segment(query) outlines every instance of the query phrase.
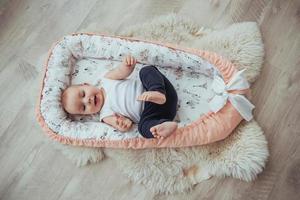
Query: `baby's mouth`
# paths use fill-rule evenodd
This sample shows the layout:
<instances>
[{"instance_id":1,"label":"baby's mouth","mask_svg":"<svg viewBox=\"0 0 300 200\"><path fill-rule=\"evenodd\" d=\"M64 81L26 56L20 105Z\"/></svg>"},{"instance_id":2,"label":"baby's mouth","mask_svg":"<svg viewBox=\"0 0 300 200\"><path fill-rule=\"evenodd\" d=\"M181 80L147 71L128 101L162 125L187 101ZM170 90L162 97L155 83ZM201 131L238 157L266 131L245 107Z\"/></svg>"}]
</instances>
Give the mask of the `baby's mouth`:
<instances>
[{"instance_id":1,"label":"baby's mouth","mask_svg":"<svg viewBox=\"0 0 300 200\"><path fill-rule=\"evenodd\" d=\"M94 99L94 104L96 107L97 102L97 98L95 94Z\"/></svg>"}]
</instances>

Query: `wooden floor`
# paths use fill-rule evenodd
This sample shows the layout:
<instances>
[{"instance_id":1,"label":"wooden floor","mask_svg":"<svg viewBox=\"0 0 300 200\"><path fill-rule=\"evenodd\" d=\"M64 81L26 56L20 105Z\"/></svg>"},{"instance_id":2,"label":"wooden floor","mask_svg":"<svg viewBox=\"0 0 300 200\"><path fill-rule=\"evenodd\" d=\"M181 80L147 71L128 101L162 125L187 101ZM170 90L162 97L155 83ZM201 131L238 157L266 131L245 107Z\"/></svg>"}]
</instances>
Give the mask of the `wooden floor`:
<instances>
[{"instance_id":1,"label":"wooden floor","mask_svg":"<svg viewBox=\"0 0 300 200\"><path fill-rule=\"evenodd\" d=\"M300 199L300 11L300 0L216 0L210 3L206 0L130 0L89 0L85 1L65 0L0 0L0 111L0 199L31 199L49 199L53 200L70 199L207 199L268 199L273 200L290 199ZM51 44L63 35L83 30L119 33L126 26L144 22L156 16L167 14L172 12L188 16L200 25L210 27L225 27L235 22L250 21L258 21L262 32L266 53L264 66L260 77L253 87L253 101L256 106L254 114L256 119L262 127L268 140L271 155L264 172L260 174L256 181L249 183L230 178L221 179L215 177L210 180L197 185L189 195L156 196L141 185L137 185L133 183L117 169L111 159L105 159L102 163L82 168L77 168L60 153L47 144L48 140L35 120L34 115L34 108L37 98L39 85L41 78L42 63Z\"/></svg>"}]
</instances>

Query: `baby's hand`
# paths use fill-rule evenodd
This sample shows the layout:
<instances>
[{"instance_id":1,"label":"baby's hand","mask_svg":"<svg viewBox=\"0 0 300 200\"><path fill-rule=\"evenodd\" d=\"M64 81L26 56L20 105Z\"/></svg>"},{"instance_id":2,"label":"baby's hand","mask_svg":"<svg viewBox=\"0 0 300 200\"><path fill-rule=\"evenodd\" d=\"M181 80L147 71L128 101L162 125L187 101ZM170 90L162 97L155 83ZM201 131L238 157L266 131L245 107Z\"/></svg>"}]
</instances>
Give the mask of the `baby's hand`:
<instances>
[{"instance_id":1,"label":"baby's hand","mask_svg":"<svg viewBox=\"0 0 300 200\"><path fill-rule=\"evenodd\" d=\"M125 68L130 68L130 69L135 67L137 61L133 56L129 55L128 55L124 57L123 62L123 66L127 67Z\"/></svg>"},{"instance_id":2,"label":"baby's hand","mask_svg":"<svg viewBox=\"0 0 300 200\"><path fill-rule=\"evenodd\" d=\"M127 131L131 128L132 124L132 121L129 119L123 116L116 113L115 112L116 119L116 123L119 131L120 130L121 132L125 132Z\"/></svg>"}]
</instances>

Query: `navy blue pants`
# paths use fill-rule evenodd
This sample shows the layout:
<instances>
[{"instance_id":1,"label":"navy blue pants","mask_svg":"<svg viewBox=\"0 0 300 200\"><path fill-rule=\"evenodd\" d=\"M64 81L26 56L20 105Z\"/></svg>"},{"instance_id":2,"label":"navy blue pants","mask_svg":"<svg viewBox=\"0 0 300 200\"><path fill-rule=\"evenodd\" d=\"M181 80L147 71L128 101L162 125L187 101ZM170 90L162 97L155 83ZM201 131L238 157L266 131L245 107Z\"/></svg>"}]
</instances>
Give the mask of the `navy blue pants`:
<instances>
[{"instance_id":1,"label":"navy blue pants","mask_svg":"<svg viewBox=\"0 0 300 200\"><path fill-rule=\"evenodd\" d=\"M149 65L144 67L139 71L139 76L145 90L148 91L158 91L166 95L166 102L163 104L158 104L151 102L145 101L144 109L141 115L140 120L138 124L138 129L142 136L146 138L155 138L150 131L150 128L154 126L162 123L166 121L173 121L176 115L178 99L177 94L175 89L168 79L154 66Z\"/></svg>"}]
</instances>

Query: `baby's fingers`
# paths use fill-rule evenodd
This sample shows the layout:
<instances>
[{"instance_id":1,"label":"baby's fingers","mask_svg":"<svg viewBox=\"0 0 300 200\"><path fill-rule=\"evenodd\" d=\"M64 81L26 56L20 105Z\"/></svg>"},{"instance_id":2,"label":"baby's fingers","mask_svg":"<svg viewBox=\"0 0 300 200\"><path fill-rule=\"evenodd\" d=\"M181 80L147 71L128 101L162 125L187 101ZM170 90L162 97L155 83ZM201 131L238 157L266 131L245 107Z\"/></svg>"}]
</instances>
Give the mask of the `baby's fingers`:
<instances>
[{"instance_id":1,"label":"baby's fingers","mask_svg":"<svg viewBox=\"0 0 300 200\"><path fill-rule=\"evenodd\" d=\"M121 120L120 123L121 126L124 126L125 125L124 120Z\"/></svg>"},{"instance_id":2,"label":"baby's fingers","mask_svg":"<svg viewBox=\"0 0 300 200\"><path fill-rule=\"evenodd\" d=\"M123 123L121 128L124 130L127 130L128 128L127 124L125 123Z\"/></svg>"},{"instance_id":3,"label":"baby's fingers","mask_svg":"<svg viewBox=\"0 0 300 200\"><path fill-rule=\"evenodd\" d=\"M128 56L130 55L126 56L126 61L127 65L130 65L130 56Z\"/></svg>"},{"instance_id":4,"label":"baby's fingers","mask_svg":"<svg viewBox=\"0 0 300 200\"><path fill-rule=\"evenodd\" d=\"M126 63L127 65L131 65L131 56L129 55L127 56L126 57Z\"/></svg>"},{"instance_id":5,"label":"baby's fingers","mask_svg":"<svg viewBox=\"0 0 300 200\"><path fill-rule=\"evenodd\" d=\"M128 65L128 57L127 56L123 58L123 63L127 65Z\"/></svg>"},{"instance_id":6,"label":"baby's fingers","mask_svg":"<svg viewBox=\"0 0 300 200\"><path fill-rule=\"evenodd\" d=\"M138 61L134 58L133 57L133 61L132 65L135 66L137 62Z\"/></svg>"},{"instance_id":7,"label":"baby's fingers","mask_svg":"<svg viewBox=\"0 0 300 200\"><path fill-rule=\"evenodd\" d=\"M134 58L132 56L130 60L130 62L131 60L130 65L133 65L134 61Z\"/></svg>"},{"instance_id":8,"label":"baby's fingers","mask_svg":"<svg viewBox=\"0 0 300 200\"><path fill-rule=\"evenodd\" d=\"M131 126L132 122L128 120L126 123L126 126L129 128Z\"/></svg>"},{"instance_id":9,"label":"baby's fingers","mask_svg":"<svg viewBox=\"0 0 300 200\"><path fill-rule=\"evenodd\" d=\"M135 64L136 64L136 60L133 56L129 55L127 55L124 60L124 61L127 66L131 66Z\"/></svg>"},{"instance_id":10,"label":"baby's fingers","mask_svg":"<svg viewBox=\"0 0 300 200\"><path fill-rule=\"evenodd\" d=\"M116 124L120 126L123 124L123 119L121 117L117 117Z\"/></svg>"}]
</instances>

